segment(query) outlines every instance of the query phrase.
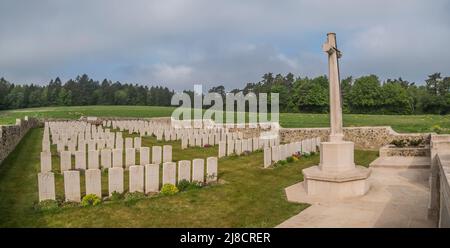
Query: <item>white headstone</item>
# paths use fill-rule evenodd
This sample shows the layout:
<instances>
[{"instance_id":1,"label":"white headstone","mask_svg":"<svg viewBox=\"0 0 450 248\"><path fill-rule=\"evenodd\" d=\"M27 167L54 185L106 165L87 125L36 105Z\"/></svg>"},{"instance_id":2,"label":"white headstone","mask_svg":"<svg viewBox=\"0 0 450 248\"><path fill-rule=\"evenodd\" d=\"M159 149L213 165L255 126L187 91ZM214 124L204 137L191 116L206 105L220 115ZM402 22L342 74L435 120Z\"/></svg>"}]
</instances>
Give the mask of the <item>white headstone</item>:
<instances>
[{"instance_id":1,"label":"white headstone","mask_svg":"<svg viewBox=\"0 0 450 248\"><path fill-rule=\"evenodd\" d=\"M158 192L159 190L159 164L148 164L144 166L145 168L145 193L154 192Z\"/></svg>"},{"instance_id":2,"label":"white headstone","mask_svg":"<svg viewBox=\"0 0 450 248\"><path fill-rule=\"evenodd\" d=\"M271 157L272 157L272 161L276 163L277 162L280 160L281 160L279 153L279 146L272 146L271 148L272 152Z\"/></svg>"},{"instance_id":3,"label":"white headstone","mask_svg":"<svg viewBox=\"0 0 450 248\"><path fill-rule=\"evenodd\" d=\"M126 138L125 139L125 149L129 148L133 148L133 138L129 137L128 137Z\"/></svg>"},{"instance_id":4,"label":"white headstone","mask_svg":"<svg viewBox=\"0 0 450 248\"><path fill-rule=\"evenodd\" d=\"M178 162L178 182L183 181L181 180L191 181L191 161L187 160L182 160Z\"/></svg>"},{"instance_id":5,"label":"white headstone","mask_svg":"<svg viewBox=\"0 0 450 248\"><path fill-rule=\"evenodd\" d=\"M115 145L116 149L123 149L123 144L124 142L122 137L121 136L117 136L116 139Z\"/></svg>"},{"instance_id":6,"label":"white headstone","mask_svg":"<svg viewBox=\"0 0 450 248\"><path fill-rule=\"evenodd\" d=\"M139 148L141 147L141 141L142 141L141 137L135 137L134 140L134 148L138 149Z\"/></svg>"},{"instance_id":7,"label":"white headstone","mask_svg":"<svg viewBox=\"0 0 450 248\"><path fill-rule=\"evenodd\" d=\"M62 172L66 171L71 170L72 165L71 158L71 152L67 151L62 151L60 154L60 168L61 172Z\"/></svg>"},{"instance_id":8,"label":"white headstone","mask_svg":"<svg viewBox=\"0 0 450 248\"><path fill-rule=\"evenodd\" d=\"M144 192L144 166L136 165L134 165L129 167L129 192Z\"/></svg>"},{"instance_id":9,"label":"white headstone","mask_svg":"<svg viewBox=\"0 0 450 248\"><path fill-rule=\"evenodd\" d=\"M85 180L86 190L86 194L94 194L101 198L102 197L101 182L101 170L99 169L89 169L85 171Z\"/></svg>"},{"instance_id":10,"label":"white headstone","mask_svg":"<svg viewBox=\"0 0 450 248\"><path fill-rule=\"evenodd\" d=\"M264 149L264 168L266 168L270 166L272 161L271 156L272 155L271 148L267 147L265 148Z\"/></svg>"},{"instance_id":11,"label":"white headstone","mask_svg":"<svg viewBox=\"0 0 450 248\"><path fill-rule=\"evenodd\" d=\"M164 145L163 148L163 162L171 162L172 160L172 146L170 145Z\"/></svg>"},{"instance_id":12,"label":"white headstone","mask_svg":"<svg viewBox=\"0 0 450 248\"><path fill-rule=\"evenodd\" d=\"M118 167L122 168L123 166L123 150L121 149L115 149L112 151L113 155L112 153L113 162L112 166L114 167Z\"/></svg>"},{"instance_id":13,"label":"white headstone","mask_svg":"<svg viewBox=\"0 0 450 248\"><path fill-rule=\"evenodd\" d=\"M112 167L112 154L111 149L105 149L101 150L101 167L104 168L108 168Z\"/></svg>"},{"instance_id":14,"label":"white headstone","mask_svg":"<svg viewBox=\"0 0 450 248\"><path fill-rule=\"evenodd\" d=\"M150 148L148 147L140 147L140 153L139 151L140 157L140 165L143 165L150 164L150 160L149 156Z\"/></svg>"},{"instance_id":15,"label":"white headstone","mask_svg":"<svg viewBox=\"0 0 450 248\"><path fill-rule=\"evenodd\" d=\"M217 181L218 171L218 161L217 157L208 157L207 160L207 169L206 178L206 182L213 182Z\"/></svg>"},{"instance_id":16,"label":"white headstone","mask_svg":"<svg viewBox=\"0 0 450 248\"><path fill-rule=\"evenodd\" d=\"M234 146L235 142L231 139L228 139L227 142L227 156L229 156L233 154L234 152Z\"/></svg>"},{"instance_id":17,"label":"white headstone","mask_svg":"<svg viewBox=\"0 0 450 248\"><path fill-rule=\"evenodd\" d=\"M235 140L235 154L237 155L241 155L242 153L242 140Z\"/></svg>"},{"instance_id":18,"label":"white headstone","mask_svg":"<svg viewBox=\"0 0 450 248\"><path fill-rule=\"evenodd\" d=\"M126 148L125 151L125 166L128 167L136 164L135 161L135 154L136 152L134 148Z\"/></svg>"},{"instance_id":19,"label":"white headstone","mask_svg":"<svg viewBox=\"0 0 450 248\"><path fill-rule=\"evenodd\" d=\"M64 171L64 182L65 200L68 201L79 202L81 201L80 184L80 172L78 171Z\"/></svg>"},{"instance_id":20,"label":"white headstone","mask_svg":"<svg viewBox=\"0 0 450 248\"><path fill-rule=\"evenodd\" d=\"M76 151L75 154L75 169L80 169L85 170L86 168L86 152L84 151Z\"/></svg>"},{"instance_id":21,"label":"white headstone","mask_svg":"<svg viewBox=\"0 0 450 248\"><path fill-rule=\"evenodd\" d=\"M89 150L88 153L88 169L99 169L99 151L97 150Z\"/></svg>"},{"instance_id":22,"label":"white headstone","mask_svg":"<svg viewBox=\"0 0 450 248\"><path fill-rule=\"evenodd\" d=\"M162 181L163 185L166 184L171 184L176 185L176 163L174 162L167 162L163 163L163 177Z\"/></svg>"},{"instance_id":23,"label":"white headstone","mask_svg":"<svg viewBox=\"0 0 450 248\"><path fill-rule=\"evenodd\" d=\"M122 193L123 193L124 189L123 184L124 183L123 176L123 168L115 167L108 169L108 181L109 195L111 196L113 192Z\"/></svg>"},{"instance_id":24,"label":"white headstone","mask_svg":"<svg viewBox=\"0 0 450 248\"><path fill-rule=\"evenodd\" d=\"M226 154L226 142L224 141L219 141L218 156L220 158L225 156Z\"/></svg>"},{"instance_id":25,"label":"white headstone","mask_svg":"<svg viewBox=\"0 0 450 248\"><path fill-rule=\"evenodd\" d=\"M204 182L204 159L194 159L193 162L193 166L192 181L203 182Z\"/></svg>"},{"instance_id":26,"label":"white headstone","mask_svg":"<svg viewBox=\"0 0 450 248\"><path fill-rule=\"evenodd\" d=\"M51 172L40 172L42 173L38 173L38 183L39 197L39 201L48 200L55 200L55 185L54 174Z\"/></svg>"},{"instance_id":27,"label":"white headstone","mask_svg":"<svg viewBox=\"0 0 450 248\"><path fill-rule=\"evenodd\" d=\"M89 140L88 143L88 150L96 150L96 141L94 140Z\"/></svg>"},{"instance_id":28,"label":"white headstone","mask_svg":"<svg viewBox=\"0 0 450 248\"><path fill-rule=\"evenodd\" d=\"M196 135L195 138L195 145L199 147L203 146L202 145L202 136L200 135Z\"/></svg>"},{"instance_id":29,"label":"white headstone","mask_svg":"<svg viewBox=\"0 0 450 248\"><path fill-rule=\"evenodd\" d=\"M258 137L254 137L252 141L253 147L253 151L255 151L259 149L260 148L259 141L260 141Z\"/></svg>"},{"instance_id":30,"label":"white headstone","mask_svg":"<svg viewBox=\"0 0 450 248\"><path fill-rule=\"evenodd\" d=\"M209 145L214 146L215 145L214 134L209 134L208 137L208 143Z\"/></svg>"},{"instance_id":31,"label":"white headstone","mask_svg":"<svg viewBox=\"0 0 450 248\"><path fill-rule=\"evenodd\" d=\"M183 136L181 140L181 149L186 149L188 146L188 138L185 136Z\"/></svg>"},{"instance_id":32,"label":"white headstone","mask_svg":"<svg viewBox=\"0 0 450 248\"><path fill-rule=\"evenodd\" d=\"M41 172L50 172L52 169L51 156L51 152L49 151L43 151L45 152L41 152L40 157L40 164Z\"/></svg>"},{"instance_id":33,"label":"white headstone","mask_svg":"<svg viewBox=\"0 0 450 248\"><path fill-rule=\"evenodd\" d=\"M162 160L161 158L162 154L162 150L161 146L152 146L152 155L151 153L152 160L152 164L160 164Z\"/></svg>"}]
</instances>

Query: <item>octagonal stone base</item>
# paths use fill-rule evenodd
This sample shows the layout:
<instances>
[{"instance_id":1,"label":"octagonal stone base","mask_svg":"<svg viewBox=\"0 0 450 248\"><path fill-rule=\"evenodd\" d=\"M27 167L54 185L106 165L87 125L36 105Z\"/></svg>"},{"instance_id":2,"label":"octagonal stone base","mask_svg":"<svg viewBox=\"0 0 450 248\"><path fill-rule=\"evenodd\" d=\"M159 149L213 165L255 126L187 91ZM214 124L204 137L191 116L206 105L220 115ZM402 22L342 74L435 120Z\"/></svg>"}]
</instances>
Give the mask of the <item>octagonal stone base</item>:
<instances>
[{"instance_id":1,"label":"octagonal stone base","mask_svg":"<svg viewBox=\"0 0 450 248\"><path fill-rule=\"evenodd\" d=\"M352 169L346 171L332 172L321 170L319 166L314 166L303 170L304 178L304 186L308 195L315 195L327 198L343 198L359 196L366 194L370 187L368 179L372 170L361 166L356 166Z\"/></svg>"}]
</instances>

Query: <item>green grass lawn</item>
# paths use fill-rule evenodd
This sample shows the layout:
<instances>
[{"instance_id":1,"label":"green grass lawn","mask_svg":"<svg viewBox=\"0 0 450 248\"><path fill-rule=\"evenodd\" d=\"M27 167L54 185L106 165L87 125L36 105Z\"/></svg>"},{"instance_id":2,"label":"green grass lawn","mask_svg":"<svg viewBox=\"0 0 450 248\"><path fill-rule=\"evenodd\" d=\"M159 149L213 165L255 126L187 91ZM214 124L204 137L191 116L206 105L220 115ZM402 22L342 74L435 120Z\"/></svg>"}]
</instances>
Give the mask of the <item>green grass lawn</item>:
<instances>
[{"instance_id":1,"label":"green grass lawn","mask_svg":"<svg viewBox=\"0 0 450 248\"><path fill-rule=\"evenodd\" d=\"M175 108L171 107L137 106L81 106L79 107L55 107L35 108L15 110L0 111L0 124L14 124L16 118L21 118L27 115L31 117L64 118L73 119L77 119L81 116L99 116L108 117L112 116L121 117L157 117L170 116L172 112ZM433 132L433 126L437 125L445 130L444 132L450 133L450 115L441 116L437 115L371 115L349 114L344 114L344 126L350 127L353 126L390 126L398 132ZM285 113L280 113L280 123L282 127L329 127L329 114L323 114Z\"/></svg>"},{"instance_id":2,"label":"green grass lawn","mask_svg":"<svg viewBox=\"0 0 450 248\"><path fill-rule=\"evenodd\" d=\"M39 159L41 148L42 129L32 129L23 139L12 154L8 157L0 167L0 227L7 227L272 227L305 209L308 205L287 202L284 192L284 188L303 180L301 169L319 163L319 156L317 155L271 169L262 169L263 153L257 152L247 156L223 158L219 160L219 178L223 183L194 190L179 193L173 196L158 196L142 199L131 204L123 202L112 202L86 208L78 207L61 208L55 211L45 212L35 210L33 206L38 201L37 186L37 174L39 170ZM173 144L173 159L177 161L183 159L204 158L217 155L217 147L207 148L192 148L181 151L179 142L158 142L153 138L143 138L143 146L169 143ZM369 151L356 151L355 157L356 163L367 166L377 156L377 152ZM55 178L57 186L57 194L60 198L63 193L62 177L60 175ZM103 181L104 194L106 194L106 180ZM129 186L125 183L125 189Z\"/></svg>"}]
</instances>

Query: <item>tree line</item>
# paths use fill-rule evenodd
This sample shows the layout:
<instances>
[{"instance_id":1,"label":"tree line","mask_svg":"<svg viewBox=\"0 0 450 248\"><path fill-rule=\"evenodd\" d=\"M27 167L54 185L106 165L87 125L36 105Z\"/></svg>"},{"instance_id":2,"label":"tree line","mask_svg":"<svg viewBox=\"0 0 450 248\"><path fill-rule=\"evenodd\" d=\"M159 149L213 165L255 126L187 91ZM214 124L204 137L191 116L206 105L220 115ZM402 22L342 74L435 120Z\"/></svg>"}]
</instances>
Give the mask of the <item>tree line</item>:
<instances>
[{"instance_id":1,"label":"tree line","mask_svg":"<svg viewBox=\"0 0 450 248\"><path fill-rule=\"evenodd\" d=\"M135 105L170 106L174 91L162 86L146 86L134 84L115 82L105 79L101 82L91 79L85 74L62 83L60 78L53 79L46 85L39 85L33 84L27 85L11 83L0 77L0 109L14 109L30 107L53 106L113 105ZM435 73L428 76L424 85L416 85L400 78L387 80L382 83L376 75L363 76L358 78L348 77L340 81L343 101L343 112L348 113L385 114L450 114L450 77ZM329 109L329 97L328 80L326 76L310 77L295 77L291 72L285 75L266 73L258 83L249 83L242 89L232 89L231 94L241 91L245 94L252 92L256 94L261 93L279 93L280 107L280 112L296 112L327 113ZM215 92L225 96L226 92L223 84L211 88L208 92ZM194 93L190 91L184 91L193 97Z\"/></svg>"},{"instance_id":2,"label":"tree line","mask_svg":"<svg viewBox=\"0 0 450 248\"><path fill-rule=\"evenodd\" d=\"M343 102L342 106L344 113L377 114L450 114L450 77L444 77L439 73L432 73L425 81L425 85L416 85L400 78L396 79L388 79L382 83L376 75L363 76L355 79L351 76L341 80L341 89ZM280 112L298 112L327 113L329 110L329 83L326 76L320 76L312 78L304 77L299 77L295 78L293 74L289 73L284 76L280 74L274 76L272 73L266 73L258 83L248 83L242 90L245 94L249 92L259 93L260 92L279 92ZM235 89L234 92L239 91L239 89Z\"/></svg>"},{"instance_id":3,"label":"tree line","mask_svg":"<svg viewBox=\"0 0 450 248\"><path fill-rule=\"evenodd\" d=\"M154 86L150 87L136 84L125 84L104 79L101 83L90 78L85 74L67 81L63 84L59 78L52 80L46 85L42 86L33 84L29 85L13 84L7 81L3 78L0 79L0 109L14 109L30 107L53 106L71 106L94 105L140 105L163 106L170 106L171 98L174 93L174 91L162 86Z\"/></svg>"}]
</instances>

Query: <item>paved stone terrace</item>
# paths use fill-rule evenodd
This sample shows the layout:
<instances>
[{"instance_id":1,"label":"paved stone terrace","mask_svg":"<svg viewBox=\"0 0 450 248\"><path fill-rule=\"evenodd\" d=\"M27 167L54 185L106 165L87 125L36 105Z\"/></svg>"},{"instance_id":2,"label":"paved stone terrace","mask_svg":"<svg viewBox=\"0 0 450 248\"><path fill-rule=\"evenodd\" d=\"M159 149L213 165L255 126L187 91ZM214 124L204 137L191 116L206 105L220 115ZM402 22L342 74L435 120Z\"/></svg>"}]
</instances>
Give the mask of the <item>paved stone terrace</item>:
<instances>
[{"instance_id":1,"label":"paved stone terrace","mask_svg":"<svg viewBox=\"0 0 450 248\"><path fill-rule=\"evenodd\" d=\"M370 178L371 188L367 194L361 197L336 201L319 199L312 197L306 195L302 183L295 184L285 189L289 201L311 203L312 205L297 215L281 223L278 227L434 227L433 223L427 219L427 210L429 194L429 187L428 183L429 169L417 168L372 168L372 174Z\"/></svg>"}]
</instances>

